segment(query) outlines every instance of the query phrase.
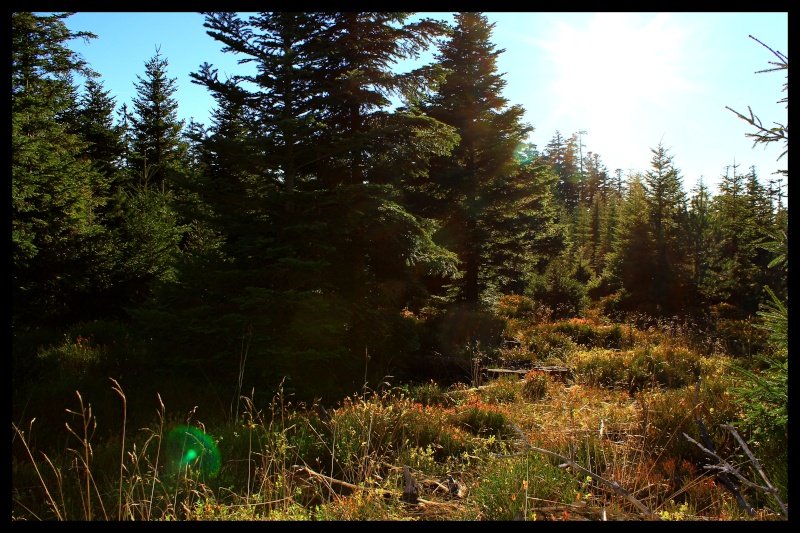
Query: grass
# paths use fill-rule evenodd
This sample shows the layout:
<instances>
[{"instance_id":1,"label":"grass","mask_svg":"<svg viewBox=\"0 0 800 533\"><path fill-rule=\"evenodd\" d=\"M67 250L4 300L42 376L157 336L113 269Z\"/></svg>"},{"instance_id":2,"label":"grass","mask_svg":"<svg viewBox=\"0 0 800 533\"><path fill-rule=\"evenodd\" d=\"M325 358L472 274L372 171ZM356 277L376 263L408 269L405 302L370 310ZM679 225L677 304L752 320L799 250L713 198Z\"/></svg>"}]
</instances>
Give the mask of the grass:
<instances>
[{"instance_id":1,"label":"grass","mask_svg":"<svg viewBox=\"0 0 800 533\"><path fill-rule=\"evenodd\" d=\"M598 316L552 322L530 319L534 310L517 300L506 303L507 334L519 343L497 351L498 361L515 367L542 363L570 366L573 375L563 382L540 370L484 382L471 372L470 382L444 386L433 381L391 386L346 397L335 406L306 405L278 392L267 405L256 406L253 393L239 398L239 417L202 421L197 408L172 411L159 393L147 424L130 421L131 404L121 378L108 381L100 412L92 406L90 394L102 395L102 387L88 378L95 369L109 370L122 352L101 332L73 331L61 341L51 338L36 363L48 362L62 371L30 369L31 375L45 375L41 385L15 394L12 465L12 520L240 521L373 520L723 520L784 519L773 496L738 480L738 491L755 509L755 517L743 510L711 469L709 456L683 435L704 443L696 418L703 422L717 453L752 482L763 485L749 456L722 425L742 420L743 414L731 390L730 360L748 355L724 353L725 344L701 338L685 324L663 322L612 324ZM47 399L46 390L64 390L74 377L91 392L76 392L68 405L49 406L44 427L35 418ZM419 498L413 504L403 500L405 466L413 476ZM785 472L787 468L760 456L768 472ZM777 476L780 498L788 499L787 476ZM60 415L64 430L56 431L50 421ZM120 344L133 345L120 333ZM137 398L137 411L146 400Z\"/></svg>"}]
</instances>

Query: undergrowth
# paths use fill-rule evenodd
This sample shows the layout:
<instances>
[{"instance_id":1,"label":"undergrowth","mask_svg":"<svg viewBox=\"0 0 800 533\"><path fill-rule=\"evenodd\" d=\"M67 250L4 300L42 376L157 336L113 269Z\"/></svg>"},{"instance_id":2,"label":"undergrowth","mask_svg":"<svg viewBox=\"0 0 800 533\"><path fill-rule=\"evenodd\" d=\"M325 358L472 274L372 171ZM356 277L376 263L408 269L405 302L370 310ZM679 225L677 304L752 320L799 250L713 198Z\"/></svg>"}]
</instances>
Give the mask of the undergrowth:
<instances>
[{"instance_id":1,"label":"undergrowth","mask_svg":"<svg viewBox=\"0 0 800 533\"><path fill-rule=\"evenodd\" d=\"M51 364L72 376L90 375L92 368L112 369L120 355L113 339L73 332L62 339L52 338L28 373L42 382L37 388L20 389L14 405L25 403L12 424L12 520L230 521L235 520L726 520L785 519L781 501L788 501L787 461L775 454L758 457L777 486L774 494L753 487L764 483L750 455L724 425L734 423L756 453L775 450L779 435L766 434L736 395L736 386L746 386L746 352L725 353L724 344L703 340L685 324L666 322L635 325L633 320L615 325L600 317L543 322L529 302L521 298L505 302L506 336L516 342L496 350L497 362L530 371L485 382L473 373L471 382L445 386L434 381L390 385L380 391L364 390L333 405L295 401L281 389L267 405L256 406L253 393L239 397L239 418L201 421L202 407L174 412L160 393L152 396L149 423L131 423L129 399L120 374L106 382L101 417L91 402L103 387L90 380L72 382L89 388L73 392L71 403L49 407L61 411L63 432L36 422L49 379L63 389L69 381L44 365ZM715 461L697 442L731 465L749 484L728 472L727 478L753 511L744 510L721 480ZM569 378L549 373L548 365L570 368Z\"/></svg>"}]
</instances>

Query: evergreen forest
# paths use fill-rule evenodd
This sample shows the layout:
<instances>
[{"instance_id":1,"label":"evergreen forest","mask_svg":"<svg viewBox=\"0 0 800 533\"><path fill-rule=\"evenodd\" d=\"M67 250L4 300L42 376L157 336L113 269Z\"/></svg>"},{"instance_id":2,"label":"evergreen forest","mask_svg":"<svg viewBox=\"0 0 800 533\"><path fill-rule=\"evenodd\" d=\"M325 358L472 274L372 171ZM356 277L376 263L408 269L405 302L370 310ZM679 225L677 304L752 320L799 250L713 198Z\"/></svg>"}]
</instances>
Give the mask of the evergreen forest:
<instances>
[{"instance_id":1,"label":"evergreen forest","mask_svg":"<svg viewBox=\"0 0 800 533\"><path fill-rule=\"evenodd\" d=\"M714 192L702 183L685 191L678 155L660 142L651 148L650 167L632 171L612 170L582 144L581 133L555 132L546 147L529 143L523 108L505 99L491 24L483 13L457 12L451 24L402 12L262 12L246 18L231 12L204 12L207 36L252 69L225 75L205 61L185 81L171 77L169 59L158 50L131 79L136 92L131 107L120 106L69 42L97 37L65 26L69 13L13 12L12 22L12 519L227 520L261 519L376 520L568 519L751 519L788 518L788 370L788 170L770 176L730 163ZM170 475L161 465L171 453L168 432L178 426L201 441L215 435L213 473L187 458ZM216 102L208 124L178 120L177 83L205 86ZM607 395L584 424L598 431L531 437L546 415L529 411L549 401L559 429L570 425L595 395ZM788 126L767 127L749 110L740 114L743 136L788 148ZM523 434L534 453L525 464L499 458ZM549 480L535 498L515 496L535 467ZM765 72L788 73L788 57L753 39L767 51ZM434 61L401 73L394 65L431 51ZM617 420L616 463L630 465L615 476L607 436ZM672 488L658 493L654 471Z\"/></svg>"}]
</instances>

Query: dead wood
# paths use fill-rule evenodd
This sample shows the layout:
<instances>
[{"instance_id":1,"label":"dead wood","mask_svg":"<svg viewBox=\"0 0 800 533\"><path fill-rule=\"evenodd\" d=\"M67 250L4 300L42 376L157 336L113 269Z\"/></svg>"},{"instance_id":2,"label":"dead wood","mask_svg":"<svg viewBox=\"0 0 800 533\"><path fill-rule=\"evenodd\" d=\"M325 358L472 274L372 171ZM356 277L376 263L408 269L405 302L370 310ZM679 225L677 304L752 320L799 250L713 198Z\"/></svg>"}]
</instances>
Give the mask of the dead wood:
<instances>
[{"instance_id":1,"label":"dead wood","mask_svg":"<svg viewBox=\"0 0 800 533\"><path fill-rule=\"evenodd\" d=\"M405 502L414 504L418 502L419 498L418 491L415 480L411 474L409 467L403 465L404 488L401 499Z\"/></svg>"},{"instance_id":2,"label":"dead wood","mask_svg":"<svg viewBox=\"0 0 800 533\"><path fill-rule=\"evenodd\" d=\"M375 487L369 487L357 485L336 479L317 472L305 466L295 465L293 469L292 479L297 483L302 483L306 485L316 484L326 488L329 496L333 494L346 497L351 496L358 491L376 493L385 500L397 498L407 503L423 507L432 507L457 509L458 505L448 502L437 502L420 498L418 486L408 467L403 466L404 482L404 490L399 496L391 491ZM423 485L432 483L445 490L449 488L437 482L423 481Z\"/></svg>"},{"instance_id":3,"label":"dead wood","mask_svg":"<svg viewBox=\"0 0 800 533\"><path fill-rule=\"evenodd\" d=\"M712 446L705 447L684 433L684 437L699 448L714 461L715 465L707 465L703 468L710 470L718 470L717 476L730 491L729 485L733 486L726 474L731 474L748 486L752 488L766 492L773 495L781 509L784 516L788 519L788 510L779 495L777 490L771 484L758 461L753 455L744 441L730 424L722 424L721 427L731 432L740 444L765 482L767 486L762 486L752 482L742 475L739 470L717 455ZM743 508L752 516L756 516L756 511L746 502L734 486L733 491L741 508ZM703 431L704 439L708 439L707 432Z\"/></svg>"},{"instance_id":4,"label":"dead wood","mask_svg":"<svg viewBox=\"0 0 800 533\"><path fill-rule=\"evenodd\" d=\"M513 424L509 424L519 435L523 441L527 449L541 453L565 461L558 467L570 467L589 476L593 479L610 487L614 492L630 501L647 517L656 520L660 521L660 517L649 509L640 501L631 495L628 491L624 489L615 481L608 480L582 467L569 458L554 452L540 448L531 445L520 428ZM492 454L497 457L511 457L519 454L504 455L500 454Z\"/></svg>"},{"instance_id":5,"label":"dead wood","mask_svg":"<svg viewBox=\"0 0 800 533\"><path fill-rule=\"evenodd\" d=\"M719 465L724 462L715 452L714 447L706 428L704 424L697 414L697 409L701 404L699 396L701 382L701 378L698 378L695 388L695 406L693 412L694 419L699 429L706 447L704 447L683 433L684 437L691 442L695 444L705 453L710 456L715 463L715 465ZM756 512L743 497L738 489L730 480L727 476L724 471L720 471L716 477L734 496L740 508L744 509L751 517L755 516Z\"/></svg>"},{"instance_id":6,"label":"dead wood","mask_svg":"<svg viewBox=\"0 0 800 533\"><path fill-rule=\"evenodd\" d=\"M295 465L293 468L292 479L296 482L301 482L307 485L312 483L320 485L328 489L328 493L343 496L350 496L358 491L362 491L373 492L388 500L393 494L389 491L374 487L366 487L353 484L343 481L318 473L311 469L305 466Z\"/></svg>"}]
</instances>

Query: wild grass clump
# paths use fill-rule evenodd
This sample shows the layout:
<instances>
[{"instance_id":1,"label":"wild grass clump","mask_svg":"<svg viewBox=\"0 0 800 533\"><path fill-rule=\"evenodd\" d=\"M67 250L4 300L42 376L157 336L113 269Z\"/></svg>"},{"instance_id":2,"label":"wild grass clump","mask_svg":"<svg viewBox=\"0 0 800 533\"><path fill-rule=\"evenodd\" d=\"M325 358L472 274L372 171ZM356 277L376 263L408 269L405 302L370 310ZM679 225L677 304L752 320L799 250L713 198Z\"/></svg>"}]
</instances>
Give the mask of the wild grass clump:
<instances>
[{"instance_id":1,"label":"wild grass clump","mask_svg":"<svg viewBox=\"0 0 800 533\"><path fill-rule=\"evenodd\" d=\"M695 381L700 371L698 358L686 349L669 346L656 346L623 351L596 349L586 352L581 352L577 355L574 373L579 382L587 385L620 388L635 392L650 387L679 388Z\"/></svg>"},{"instance_id":2,"label":"wild grass clump","mask_svg":"<svg viewBox=\"0 0 800 533\"><path fill-rule=\"evenodd\" d=\"M483 390L481 395L484 401L488 404L510 404L514 403L521 397L522 391L522 383L520 379L517 375L511 375L509 376L503 376L493 381L492 386Z\"/></svg>"},{"instance_id":3,"label":"wild grass clump","mask_svg":"<svg viewBox=\"0 0 800 533\"><path fill-rule=\"evenodd\" d=\"M652 389L643 391L636 396L643 414L643 430L648 448L661 451L665 456L690 460L700 463L705 457L702 451L683 437L684 432L697 441L703 443L703 437L694 417L702 421L718 452L723 455L733 453L735 442L729 433L721 429L721 425L740 417L740 409L735 403L730 391L719 381L710 381L701 385L698 395L697 385L688 385L682 388L665 390Z\"/></svg>"},{"instance_id":4,"label":"wild grass clump","mask_svg":"<svg viewBox=\"0 0 800 533\"><path fill-rule=\"evenodd\" d=\"M566 361L571 353L578 349L577 344L566 334L559 332L553 331L552 327L543 324L517 334L522 346L530 354L529 359L547 362L562 362Z\"/></svg>"},{"instance_id":5,"label":"wild grass clump","mask_svg":"<svg viewBox=\"0 0 800 533\"><path fill-rule=\"evenodd\" d=\"M714 328L714 334L724 353L736 358L747 358L767 352L769 348L769 332L761 326L762 322L758 317L744 320L723 319L716 322Z\"/></svg>"},{"instance_id":6,"label":"wild grass clump","mask_svg":"<svg viewBox=\"0 0 800 533\"><path fill-rule=\"evenodd\" d=\"M533 454L527 454L519 457L494 459L486 465L480 478L471 490L471 495L477 505L478 513L475 519L490 521L535 520L546 520L554 518L553 513L549 513L536 509L543 506L552 507L551 503L561 503L569 493L575 478L567 471L558 467L556 462L544 456ZM561 519L563 515L555 518Z\"/></svg>"},{"instance_id":7,"label":"wild grass clump","mask_svg":"<svg viewBox=\"0 0 800 533\"><path fill-rule=\"evenodd\" d=\"M399 392L407 394L408 398L425 406L444 406L452 404L452 400L443 386L434 380L430 380L423 383L407 385L398 389Z\"/></svg>"},{"instance_id":8,"label":"wild grass clump","mask_svg":"<svg viewBox=\"0 0 800 533\"><path fill-rule=\"evenodd\" d=\"M524 383L522 389L522 393L525 398L530 401L538 401L546 397L551 378L547 373L537 370L533 370L524 375Z\"/></svg>"},{"instance_id":9,"label":"wild grass clump","mask_svg":"<svg viewBox=\"0 0 800 533\"><path fill-rule=\"evenodd\" d=\"M558 322L552 326L553 331L564 334L578 345L586 347L588 346L611 349L618 349L622 348L625 336L621 325L606 325L598 324L591 320L586 318L572 318L572 319Z\"/></svg>"}]
</instances>

